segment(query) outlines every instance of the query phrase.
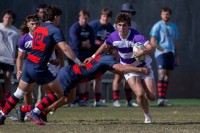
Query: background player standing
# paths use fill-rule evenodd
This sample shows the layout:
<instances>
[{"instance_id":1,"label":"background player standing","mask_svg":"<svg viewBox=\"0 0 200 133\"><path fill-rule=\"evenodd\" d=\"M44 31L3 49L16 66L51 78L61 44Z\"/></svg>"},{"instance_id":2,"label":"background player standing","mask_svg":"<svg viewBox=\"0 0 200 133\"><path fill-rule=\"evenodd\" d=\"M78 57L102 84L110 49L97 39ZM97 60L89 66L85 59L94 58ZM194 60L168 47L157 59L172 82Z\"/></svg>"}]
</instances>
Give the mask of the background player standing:
<instances>
[{"instance_id":1,"label":"background player standing","mask_svg":"<svg viewBox=\"0 0 200 133\"><path fill-rule=\"evenodd\" d=\"M167 90L169 85L170 73L170 71L174 69L174 66L179 64L178 53L178 46L179 42L178 41L179 35L178 30L176 25L170 21L170 17L172 13L171 9L167 7L165 7L161 9L161 19L163 20L158 21L152 28L150 32L151 40L150 40L152 45L156 47L155 56L156 61L157 65L158 73L158 81L157 85L158 93L158 106L169 106L173 105L169 103L168 102L166 99Z\"/></svg>"}]
</instances>

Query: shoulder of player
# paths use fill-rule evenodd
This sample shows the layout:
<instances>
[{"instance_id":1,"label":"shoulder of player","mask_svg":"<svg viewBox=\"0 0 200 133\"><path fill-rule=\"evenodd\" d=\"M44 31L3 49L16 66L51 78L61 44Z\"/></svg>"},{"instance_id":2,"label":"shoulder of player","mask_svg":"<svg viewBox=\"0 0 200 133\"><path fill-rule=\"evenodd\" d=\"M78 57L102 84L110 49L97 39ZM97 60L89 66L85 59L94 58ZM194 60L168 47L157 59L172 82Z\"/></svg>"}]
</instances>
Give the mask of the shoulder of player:
<instances>
[{"instance_id":1,"label":"shoulder of player","mask_svg":"<svg viewBox=\"0 0 200 133\"><path fill-rule=\"evenodd\" d=\"M81 27L79 23L77 22L71 25L69 30L72 31L76 31L80 29Z\"/></svg>"},{"instance_id":2,"label":"shoulder of player","mask_svg":"<svg viewBox=\"0 0 200 133\"><path fill-rule=\"evenodd\" d=\"M152 28L155 29L156 28L160 28L160 27L163 23L161 19L160 21L156 22L153 26Z\"/></svg>"},{"instance_id":3,"label":"shoulder of player","mask_svg":"<svg viewBox=\"0 0 200 133\"><path fill-rule=\"evenodd\" d=\"M77 22L73 23L70 27L70 30L72 28L76 28L80 27L80 26L79 22Z\"/></svg>"}]
</instances>

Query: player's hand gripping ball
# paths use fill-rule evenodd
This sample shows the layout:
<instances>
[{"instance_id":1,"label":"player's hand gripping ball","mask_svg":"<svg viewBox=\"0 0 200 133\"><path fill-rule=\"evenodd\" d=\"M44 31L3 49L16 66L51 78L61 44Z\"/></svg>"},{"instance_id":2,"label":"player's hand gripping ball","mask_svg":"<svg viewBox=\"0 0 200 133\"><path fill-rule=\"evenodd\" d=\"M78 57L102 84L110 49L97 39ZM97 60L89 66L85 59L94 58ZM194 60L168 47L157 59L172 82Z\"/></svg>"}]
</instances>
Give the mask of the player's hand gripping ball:
<instances>
[{"instance_id":1,"label":"player's hand gripping ball","mask_svg":"<svg viewBox=\"0 0 200 133\"><path fill-rule=\"evenodd\" d=\"M144 50L145 49L144 45L143 45L139 43L138 43L134 45L133 50L134 53L138 51L139 50ZM145 57L147 56L144 55L142 55L138 57L134 57L137 61L141 62L145 60L146 58Z\"/></svg>"}]
</instances>

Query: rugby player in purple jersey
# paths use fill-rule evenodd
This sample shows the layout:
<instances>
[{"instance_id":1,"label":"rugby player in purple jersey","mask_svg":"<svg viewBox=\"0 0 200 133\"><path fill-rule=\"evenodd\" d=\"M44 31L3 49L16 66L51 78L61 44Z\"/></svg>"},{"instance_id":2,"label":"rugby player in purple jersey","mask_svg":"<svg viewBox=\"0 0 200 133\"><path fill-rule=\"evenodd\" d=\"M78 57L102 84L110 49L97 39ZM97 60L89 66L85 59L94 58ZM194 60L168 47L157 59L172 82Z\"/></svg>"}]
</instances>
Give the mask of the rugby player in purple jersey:
<instances>
[{"instance_id":1,"label":"rugby player in purple jersey","mask_svg":"<svg viewBox=\"0 0 200 133\"><path fill-rule=\"evenodd\" d=\"M85 63L89 62L98 55L104 51L107 47L114 46L118 51L120 62L122 65L128 64L135 67L140 67L145 66L150 69L150 74L148 75L141 75L140 73L134 72L128 73L123 75L131 88L136 95L136 98L137 102L141 107L144 113L145 119L144 123L152 123L152 117L149 111L149 107L148 100L155 100L156 98L155 83L153 72L150 64L152 60L150 56L148 54L154 52L154 48L144 36L134 29L130 28L131 24L131 20L130 16L125 13L120 13L116 16L115 21L116 26L117 30L112 33L109 36L105 41L105 43L90 57L85 60ZM137 45L142 45L146 48L144 49L139 49L135 52L133 52L133 48ZM145 60L140 62L135 59L141 56L142 56L145 55Z\"/></svg>"}]
</instances>

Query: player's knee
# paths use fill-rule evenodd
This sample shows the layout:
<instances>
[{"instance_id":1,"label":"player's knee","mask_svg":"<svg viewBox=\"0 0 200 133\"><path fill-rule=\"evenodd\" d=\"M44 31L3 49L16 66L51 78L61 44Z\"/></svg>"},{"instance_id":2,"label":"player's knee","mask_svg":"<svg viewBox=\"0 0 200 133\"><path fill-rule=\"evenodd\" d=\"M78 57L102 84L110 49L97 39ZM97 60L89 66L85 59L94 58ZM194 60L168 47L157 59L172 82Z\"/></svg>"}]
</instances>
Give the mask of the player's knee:
<instances>
[{"instance_id":1,"label":"player's knee","mask_svg":"<svg viewBox=\"0 0 200 133\"><path fill-rule=\"evenodd\" d=\"M14 94L14 96L18 98L19 99L23 98L23 97L28 93L24 91L19 88L18 87Z\"/></svg>"}]
</instances>

